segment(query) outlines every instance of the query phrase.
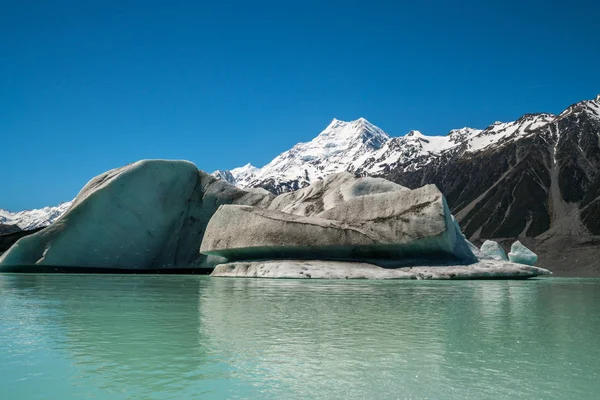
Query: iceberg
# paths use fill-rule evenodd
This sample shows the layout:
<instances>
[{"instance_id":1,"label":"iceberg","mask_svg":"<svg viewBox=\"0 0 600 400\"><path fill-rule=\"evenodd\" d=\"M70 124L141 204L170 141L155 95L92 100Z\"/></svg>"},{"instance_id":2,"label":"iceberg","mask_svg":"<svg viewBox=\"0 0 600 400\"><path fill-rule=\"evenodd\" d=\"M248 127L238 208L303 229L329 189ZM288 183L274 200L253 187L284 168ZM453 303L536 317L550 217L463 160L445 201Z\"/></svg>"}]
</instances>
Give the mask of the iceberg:
<instances>
[{"instance_id":1,"label":"iceberg","mask_svg":"<svg viewBox=\"0 0 600 400\"><path fill-rule=\"evenodd\" d=\"M268 204L274 196L270 194L238 189L199 170L193 163L185 161L143 160L126 166L108 171L92 179L80 192L67 212L53 224L36 233L21 239L0 257L0 271L29 272L186 272L209 267L208 273L221 260L199 254L198 248L209 220L220 205L229 203L257 205Z\"/></svg>"},{"instance_id":2,"label":"iceberg","mask_svg":"<svg viewBox=\"0 0 600 400\"><path fill-rule=\"evenodd\" d=\"M418 189L387 192L355 197L310 217L304 217L278 211L266 210L255 207L227 205L220 207L208 224L200 251L205 254L223 257L229 260L303 258L359 260L374 259L399 260L430 259L468 263L477 260L462 237L457 233L444 197L434 185L428 185Z\"/></svg>"}]
</instances>

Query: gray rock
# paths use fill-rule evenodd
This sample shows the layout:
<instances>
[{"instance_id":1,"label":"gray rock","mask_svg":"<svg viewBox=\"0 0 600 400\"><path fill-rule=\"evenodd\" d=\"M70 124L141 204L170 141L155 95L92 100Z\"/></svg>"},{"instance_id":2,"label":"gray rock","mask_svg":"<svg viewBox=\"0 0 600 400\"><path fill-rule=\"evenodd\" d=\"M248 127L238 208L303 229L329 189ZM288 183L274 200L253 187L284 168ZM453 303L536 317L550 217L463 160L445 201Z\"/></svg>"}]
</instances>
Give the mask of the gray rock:
<instances>
[{"instance_id":1,"label":"gray rock","mask_svg":"<svg viewBox=\"0 0 600 400\"><path fill-rule=\"evenodd\" d=\"M312 260L281 260L279 261L235 262L218 265L210 275L217 277L239 277L284 278L343 279L439 279L443 280L452 279L456 280L463 279L525 279L545 275L551 275L550 271L540 268L502 261L490 260L483 260L478 263L467 265L428 266L424 265L405 268L388 269L367 263Z\"/></svg>"},{"instance_id":2,"label":"gray rock","mask_svg":"<svg viewBox=\"0 0 600 400\"><path fill-rule=\"evenodd\" d=\"M276 211L259 209L254 207L224 206L218 210L208 224L200 251L205 254L223 257L229 260L244 260L293 258L334 259L401 259L405 258L420 259L451 259L464 262L472 262L476 260L463 237L458 232L442 195L433 184L412 191L402 190L355 197L331 207L311 218Z\"/></svg>"}]
</instances>

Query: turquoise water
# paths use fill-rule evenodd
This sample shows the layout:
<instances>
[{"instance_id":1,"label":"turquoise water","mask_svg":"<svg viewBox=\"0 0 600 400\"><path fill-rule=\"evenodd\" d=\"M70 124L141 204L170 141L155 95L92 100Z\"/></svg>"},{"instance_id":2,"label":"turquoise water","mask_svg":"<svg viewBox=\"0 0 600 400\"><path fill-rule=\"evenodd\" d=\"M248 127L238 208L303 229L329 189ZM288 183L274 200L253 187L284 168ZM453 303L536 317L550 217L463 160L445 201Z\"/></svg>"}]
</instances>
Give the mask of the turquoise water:
<instances>
[{"instance_id":1,"label":"turquoise water","mask_svg":"<svg viewBox=\"0 0 600 400\"><path fill-rule=\"evenodd\" d=\"M254 280L183 276L49 275L0 275L0 399L194 399L256 398L269 399L600 399L600 280L550 278L525 281L461 281L457 282L385 281Z\"/></svg>"}]
</instances>

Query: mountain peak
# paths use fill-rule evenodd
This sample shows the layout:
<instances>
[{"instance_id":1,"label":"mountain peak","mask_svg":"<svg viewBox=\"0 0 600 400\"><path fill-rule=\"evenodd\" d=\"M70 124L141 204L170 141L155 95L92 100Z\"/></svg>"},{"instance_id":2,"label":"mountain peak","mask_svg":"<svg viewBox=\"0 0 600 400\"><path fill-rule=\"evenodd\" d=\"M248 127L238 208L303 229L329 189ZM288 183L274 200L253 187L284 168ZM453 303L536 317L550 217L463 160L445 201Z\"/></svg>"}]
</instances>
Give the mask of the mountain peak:
<instances>
[{"instance_id":1,"label":"mountain peak","mask_svg":"<svg viewBox=\"0 0 600 400\"><path fill-rule=\"evenodd\" d=\"M327 126L326 130L329 129L334 129L340 126L347 124L348 123L342 120L338 120L337 118L333 118L329 125Z\"/></svg>"},{"instance_id":2,"label":"mountain peak","mask_svg":"<svg viewBox=\"0 0 600 400\"><path fill-rule=\"evenodd\" d=\"M322 145L328 147L332 145L332 143L340 143L349 140L354 140L358 138L364 142L376 137L378 142L388 140L389 136L385 132L362 117L358 118L358 119L347 122L334 118L330 124L312 141L317 145Z\"/></svg>"},{"instance_id":3,"label":"mountain peak","mask_svg":"<svg viewBox=\"0 0 600 400\"><path fill-rule=\"evenodd\" d=\"M419 138L417 137L422 137L426 136L419 131L417 130L412 130L405 135L407 137L412 137Z\"/></svg>"},{"instance_id":4,"label":"mountain peak","mask_svg":"<svg viewBox=\"0 0 600 400\"><path fill-rule=\"evenodd\" d=\"M374 125L367 120L367 119L363 117L359 117L358 119L349 121L340 120L336 118L333 118L329 125L327 126L326 130L330 128L334 128L343 126L350 125L357 127L365 126L366 127L372 127L376 126Z\"/></svg>"}]
</instances>

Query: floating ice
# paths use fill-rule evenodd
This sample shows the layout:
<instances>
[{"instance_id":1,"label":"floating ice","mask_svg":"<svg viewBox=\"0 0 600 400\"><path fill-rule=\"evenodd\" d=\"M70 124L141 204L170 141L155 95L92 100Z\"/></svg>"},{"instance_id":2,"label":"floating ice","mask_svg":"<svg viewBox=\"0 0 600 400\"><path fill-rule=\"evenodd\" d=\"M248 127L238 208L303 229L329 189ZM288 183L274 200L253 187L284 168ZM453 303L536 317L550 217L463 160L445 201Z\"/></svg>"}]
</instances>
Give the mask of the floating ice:
<instances>
[{"instance_id":1,"label":"floating ice","mask_svg":"<svg viewBox=\"0 0 600 400\"><path fill-rule=\"evenodd\" d=\"M512 262L533 266L537 260L538 256L533 252L526 247L518 240L512 244L511 249L508 255L509 260Z\"/></svg>"}]
</instances>

